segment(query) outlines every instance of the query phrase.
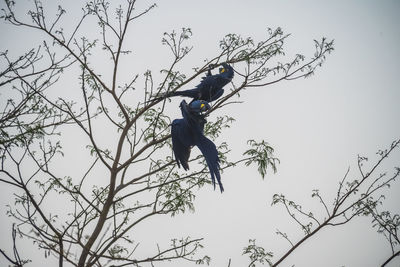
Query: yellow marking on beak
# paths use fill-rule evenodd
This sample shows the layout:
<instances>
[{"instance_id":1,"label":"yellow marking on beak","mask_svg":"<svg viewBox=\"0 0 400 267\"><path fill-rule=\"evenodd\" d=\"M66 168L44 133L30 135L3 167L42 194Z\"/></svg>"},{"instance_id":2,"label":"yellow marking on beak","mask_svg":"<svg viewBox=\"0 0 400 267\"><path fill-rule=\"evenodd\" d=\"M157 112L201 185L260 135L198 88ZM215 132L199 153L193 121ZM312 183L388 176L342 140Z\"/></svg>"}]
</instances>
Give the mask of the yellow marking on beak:
<instances>
[{"instance_id":1,"label":"yellow marking on beak","mask_svg":"<svg viewBox=\"0 0 400 267\"><path fill-rule=\"evenodd\" d=\"M220 73L223 73L225 70L223 67L220 71Z\"/></svg>"},{"instance_id":2,"label":"yellow marking on beak","mask_svg":"<svg viewBox=\"0 0 400 267\"><path fill-rule=\"evenodd\" d=\"M205 105L202 103L200 107L201 110Z\"/></svg>"}]
</instances>

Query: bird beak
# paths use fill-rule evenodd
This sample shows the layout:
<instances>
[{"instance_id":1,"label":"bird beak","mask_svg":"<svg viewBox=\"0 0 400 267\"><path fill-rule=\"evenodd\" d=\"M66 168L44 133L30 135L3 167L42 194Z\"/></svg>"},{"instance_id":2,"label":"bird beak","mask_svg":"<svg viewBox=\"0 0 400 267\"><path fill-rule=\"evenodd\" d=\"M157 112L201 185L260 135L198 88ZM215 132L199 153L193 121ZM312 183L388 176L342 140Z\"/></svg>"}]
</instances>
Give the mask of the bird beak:
<instances>
[{"instance_id":1,"label":"bird beak","mask_svg":"<svg viewBox=\"0 0 400 267\"><path fill-rule=\"evenodd\" d=\"M225 68L220 68L219 71L221 73L225 72Z\"/></svg>"}]
</instances>

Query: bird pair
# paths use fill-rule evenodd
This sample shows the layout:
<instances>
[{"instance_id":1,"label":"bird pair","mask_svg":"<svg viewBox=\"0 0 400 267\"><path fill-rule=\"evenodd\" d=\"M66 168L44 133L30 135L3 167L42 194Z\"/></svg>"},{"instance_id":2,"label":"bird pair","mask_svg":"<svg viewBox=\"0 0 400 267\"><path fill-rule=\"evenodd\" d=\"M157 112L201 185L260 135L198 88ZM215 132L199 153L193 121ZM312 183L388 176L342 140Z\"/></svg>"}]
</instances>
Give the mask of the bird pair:
<instances>
[{"instance_id":1,"label":"bird pair","mask_svg":"<svg viewBox=\"0 0 400 267\"><path fill-rule=\"evenodd\" d=\"M171 131L173 150L178 167L182 166L186 170L190 169L188 163L192 146L197 146L200 150L204 157L208 166L213 184L215 190L215 180L217 180L221 192L224 191L219 170L219 160L217 148L211 140L204 136L204 126L206 122L204 113L210 109L209 102L213 101L221 97L224 91L223 87L231 81L234 75L233 68L226 63L222 63L222 68L219 68L219 74L211 75L211 69L209 69L207 75L202 80L199 85L193 89L168 93L162 97L185 96L193 99L188 105L184 99L180 104L183 119L175 119L172 123Z\"/></svg>"}]
</instances>

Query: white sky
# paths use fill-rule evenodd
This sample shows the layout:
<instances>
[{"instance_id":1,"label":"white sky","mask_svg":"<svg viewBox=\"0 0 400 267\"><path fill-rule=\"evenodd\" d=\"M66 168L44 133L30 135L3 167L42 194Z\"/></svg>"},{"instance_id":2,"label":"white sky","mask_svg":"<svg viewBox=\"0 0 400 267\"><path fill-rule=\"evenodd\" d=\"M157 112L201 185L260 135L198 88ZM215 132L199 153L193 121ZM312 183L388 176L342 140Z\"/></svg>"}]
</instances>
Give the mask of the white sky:
<instances>
[{"instance_id":1,"label":"white sky","mask_svg":"<svg viewBox=\"0 0 400 267\"><path fill-rule=\"evenodd\" d=\"M265 28L282 27L285 32L293 34L287 40L288 56L299 52L311 57L314 50L313 39L319 39L324 36L335 41L335 50L328 58L326 64L309 79L280 83L269 87L245 90L240 96L244 104L228 107L218 113L226 112L237 119L232 128L224 132L215 143L229 141L233 150L232 157L239 157L245 147L246 140L253 138L257 140L264 139L272 145L281 161L276 175L269 173L263 181L254 168L237 167L223 173L222 177L225 189L222 195L208 186L202 188L195 201L196 211L172 218L160 216L137 229L138 236L146 237L151 233L156 241L167 244L169 239L175 237L204 237L205 249L199 251L213 257L210 266L227 266L228 258L232 259L232 267L247 266L249 260L241 254L249 239L254 239L268 251L276 252L276 258L289 248L288 244L274 233L277 228L288 233L294 242L302 237L301 230L294 227L281 206L270 207L273 194L281 193L313 210L316 215L324 211L311 200L311 190L318 188L332 202L338 183L350 165L354 178L357 154L372 156L379 148L385 148L395 139L400 137L399 114L400 89L398 85L400 52L400 1L263 1L259 0L239 1L193 1L171 0L157 3L158 7L133 25L126 46L133 50L134 62L125 62L126 73L142 73L149 68L155 72L168 65L170 57L166 48L161 46L162 33L190 26L194 34L190 42L194 47L193 52L181 66L191 74L191 67L201 65L204 59L215 54L220 39L227 33L235 33L261 40L265 35ZM385 240L370 228L370 218L360 218L342 227L324 229L295 252L280 266L378 266L390 255L390 249ZM0 25L2 40L1 49L13 46L30 48L30 43L21 42L21 33ZM399 214L400 186L398 181L388 194L387 205ZM400 152L392 155L390 167L400 162ZM147 6L150 1L138 2L138 11ZM176 98L170 105L178 106L180 98ZM7 200L3 196L0 200L3 207ZM155 243L149 240L152 250L156 249ZM390 266L399 266L399 259ZM6 228L1 234L9 234ZM32 34L28 37L33 39L37 36Z\"/></svg>"}]
</instances>

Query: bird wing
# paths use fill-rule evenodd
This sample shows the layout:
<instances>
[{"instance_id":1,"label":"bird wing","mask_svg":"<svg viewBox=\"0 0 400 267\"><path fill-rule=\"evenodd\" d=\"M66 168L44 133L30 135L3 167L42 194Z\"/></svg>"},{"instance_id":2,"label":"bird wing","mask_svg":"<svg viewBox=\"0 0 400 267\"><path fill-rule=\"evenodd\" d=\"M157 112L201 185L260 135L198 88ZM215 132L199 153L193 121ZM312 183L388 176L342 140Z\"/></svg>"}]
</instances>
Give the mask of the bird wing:
<instances>
[{"instance_id":1,"label":"bird wing","mask_svg":"<svg viewBox=\"0 0 400 267\"><path fill-rule=\"evenodd\" d=\"M199 148L203 155L207 163L211 176L212 181L215 189L215 178L217 181L221 192L223 192L224 191L219 170L219 161L218 152L214 143L203 135L201 135L198 139L196 143L197 147Z\"/></svg>"},{"instance_id":2,"label":"bird wing","mask_svg":"<svg viewBox=\"0 0 400 267\"><path fill-rule=\"evenodd\" d=\"M185 170L189 170L189 167L188 162L191 150L191 146L189 145L190 141L191 140L187 139L191 137L186 134L187 131L186 126L187 128L185 121L182 119L177 119L173 121L171 128L172 143L174 155L178 165L179 168L181 164L182 166Z\"/></svg>"},{"instance_id":3,"label":"bird wing","mask_svg":"<svg viewBox=\"0 0 400 267\"><path fill-rule=\"evenodd\" d=\"M215 76L217 75L211 75L209 76L203 77L201 81L196 87L197 88L201 90L203 88L209 88L214 84Z\"/></svg>"},{"instance_id":4,"label":"bird wing","mask_svg":"<svg viewBox=\"0 0 400 267\"><path fill-rule=\"evenodd\" d=\"M215 76L213 80L213 86L219 88L221 88L228 84L232 79L231 77L226 76L226 74L224 73L220 74L213 75Z\"/></svg>"},{"instance_id":5,"label":"bird wing","mask_svg":"<svg viewBox=\"0 0 400 267\"><path fill-rule=\"evenodd\" d=\"M214 95L210 97L209 101L211 102L214 101L223 95L224 91L224 89L219 89Z\"/></svg>"},{"instance_id":6,"label":"bird wing","mask_svg":"<svg viewBox=\"0 0 400 267\"><path fill-rule=\"evenodd\" d=\"M196 88L199 90L199 95L200 93L199 99L202 99L210 102L215 100L222 96L223 92L224 92L222 88L226 85L231 81L231 79L227 77L223 72L222 74L218 74L205 77L201 82Z\"/></svg>"}]
</instances>

